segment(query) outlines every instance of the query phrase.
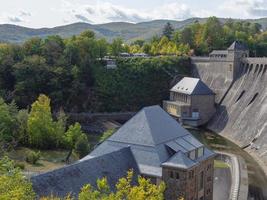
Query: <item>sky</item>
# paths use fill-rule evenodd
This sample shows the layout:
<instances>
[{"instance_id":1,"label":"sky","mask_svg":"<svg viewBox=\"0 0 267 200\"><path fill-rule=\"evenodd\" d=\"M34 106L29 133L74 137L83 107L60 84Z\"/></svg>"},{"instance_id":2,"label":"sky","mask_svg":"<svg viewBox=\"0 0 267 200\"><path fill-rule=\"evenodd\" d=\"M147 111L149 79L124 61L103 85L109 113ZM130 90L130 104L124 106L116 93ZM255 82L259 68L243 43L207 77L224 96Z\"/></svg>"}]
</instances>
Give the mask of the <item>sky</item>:
<instances>
[{"instance_id":1,"label":"sky","mask_svg":"<svg viewBox=\"0 0 267 200\"><path fill-rule=\"evenodd\" d=\"M242 19L267 17L267 0L0 0L0 24L14 24L33 28L52 27L78 22L85 22L93 24L96 24L122 21L135 23L159 19L183 20L193 17L206 17L213 16L229 18L237 18Z\"/></svg>"}]
</instances>

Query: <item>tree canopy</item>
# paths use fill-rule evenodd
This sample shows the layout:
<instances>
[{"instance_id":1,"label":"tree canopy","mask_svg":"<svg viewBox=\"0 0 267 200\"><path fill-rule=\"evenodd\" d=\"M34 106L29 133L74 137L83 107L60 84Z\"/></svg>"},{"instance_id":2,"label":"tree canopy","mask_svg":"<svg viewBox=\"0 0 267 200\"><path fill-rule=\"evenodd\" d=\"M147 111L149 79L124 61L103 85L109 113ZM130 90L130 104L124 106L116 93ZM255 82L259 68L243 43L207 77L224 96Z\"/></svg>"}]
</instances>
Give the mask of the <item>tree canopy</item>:
<instances>
[{"instance_id":1,"label":"tree canopy","mask_svg":"<svg viewBox=\"0 0 267 200\"><path fill-rule=\"evenodd\" d=\"M32 188L32 186L30 182L21 174L20 170L14 167L14 162L5 156L4 158L0 159L0 199L3 200L34 200L36 196Z\"/></svg>"}]
</instances>

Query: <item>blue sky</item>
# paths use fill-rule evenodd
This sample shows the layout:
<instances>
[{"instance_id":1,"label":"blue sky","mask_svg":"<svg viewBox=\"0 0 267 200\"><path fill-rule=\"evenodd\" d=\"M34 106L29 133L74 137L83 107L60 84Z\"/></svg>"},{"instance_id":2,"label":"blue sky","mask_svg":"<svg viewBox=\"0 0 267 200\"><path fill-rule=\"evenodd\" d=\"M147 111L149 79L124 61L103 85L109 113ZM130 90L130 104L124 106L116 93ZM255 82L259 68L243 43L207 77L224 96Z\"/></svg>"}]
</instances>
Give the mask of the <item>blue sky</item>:
<instances>
[{"instance_id":1,"label":"blue sky","mask_svg":"<svg viewBox=\"0 0 267 200\"><path fill-rule=\"evenodd\" d=\"M134 23L157 19L166 19L181 20L193 17L206 17L211 16L239 18L254 18L267 17L267 0L0 0L0 24L6 23L13 24L36 28L43 27L51 27L68 24L76 22L86 22L95 24L119 21L133 22Z\"/></svg>"}]
</instances>

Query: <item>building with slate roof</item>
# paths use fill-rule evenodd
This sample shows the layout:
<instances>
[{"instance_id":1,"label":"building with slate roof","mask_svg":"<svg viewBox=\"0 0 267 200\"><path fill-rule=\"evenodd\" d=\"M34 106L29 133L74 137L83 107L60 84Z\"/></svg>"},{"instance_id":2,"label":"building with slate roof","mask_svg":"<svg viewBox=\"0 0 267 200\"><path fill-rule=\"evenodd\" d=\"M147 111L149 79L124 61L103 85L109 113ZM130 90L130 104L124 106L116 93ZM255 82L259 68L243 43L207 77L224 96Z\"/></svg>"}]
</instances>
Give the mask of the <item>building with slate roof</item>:
<instances>
[{"instance_id":1,"label":"building with slate roof","mask_svg":"<svg viewBox=\"0 0 267 200\"><path fill-rule=\"evenodd\" d=\"M31 179L34 191L38 194L39 197L48 196L52 194L59 197L66 197L70 193L77 197L82 187L87 184L91 184L92 186L96 187L96 181L101 178L106 177L113 191L115 189L115 185L119 179L126 176L129 170L133 170L135 175L133 179L136 183L137 179L137 176L140 172L134 157L131 151L130 147L125 147L97 157L79 162L73 164L59 169L32 177Z\"/></svg>"},{"instance_id":2,"label":"building with slate roof","mask_svg":"<svg viewBox=\"0 0 267 200\"><path fill-rule=\"evenodd\" d=\"M158 184L163 180L166 184L166 191L165 196L167 200L176 200L180 197L184 197L185 200L198 199L202 199L211 200L213 188L213 159L215 154L196 139L164 110L158 106L151 106L143 109L127 122L110 137L98 146L88 155L76 163L67 167L43 174L32 178L33 186L34 190L40 195L45 195L53 193L63 196L69 192L77 194L82 185L89 183L94 186L97 179L106 176L113 189L116 182L120 177L125 176L129 169L134 169L134 173L150 179L154 184Z\"/></svg>"},{"instance_id":3,"label":"building with slate roof","mask_svg":"<svg viewBox=\"0 0 267 200\"><path fill-rule=\"evenodd\" d=\"M207 123L216 111L215 106L215 95L213 91L203 82L197 78L184 77L181 81L176 84L170 91L170 100L163 102L163 109L173 116L177 118L181 122L193 126L198 126Z\"/></svg>"}]
</instances>

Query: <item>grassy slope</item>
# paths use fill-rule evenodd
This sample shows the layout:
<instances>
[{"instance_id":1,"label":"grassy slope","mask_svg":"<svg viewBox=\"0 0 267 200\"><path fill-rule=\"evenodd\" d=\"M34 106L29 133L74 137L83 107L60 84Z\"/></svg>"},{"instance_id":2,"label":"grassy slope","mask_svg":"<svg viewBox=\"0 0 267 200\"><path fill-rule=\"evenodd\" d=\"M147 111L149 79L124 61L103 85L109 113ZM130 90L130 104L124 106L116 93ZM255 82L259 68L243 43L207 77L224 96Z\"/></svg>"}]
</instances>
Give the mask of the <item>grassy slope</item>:
<instances>
[{"instance_id":1,"label":"grassy slope","mask_svg":"<svg viewBox=\"0 0 267 200\"><path fill-rule=\"evenodd\" d=\"M196 19L202 23L206 21L206 18L192 18L183 21L163 20L157 20L135 24L123 22L116 22L104 24L96 25L85 23L76 23L64 26L54 27L56 28L50 28L34 29L11 25L6 24L0 25L0 41L5 41L18 43L22 42L31 37L37 36L41 37L45 37L49 35L53 35L57 34L63 37L69 37L80 33L85 30L90 29L94 31L98 37L106 37L110 42L113 38L120 37L129 42L138 39L150 39L153 35L160 34L165 24L169 21L177 29L181 29L187 25L192 24ZM262 24L265 31L267 28L267 18L253 20L249 19L248 21L255 22ZM227 19L221 19L222 23Z\"/></svg>"}]
</instances>

